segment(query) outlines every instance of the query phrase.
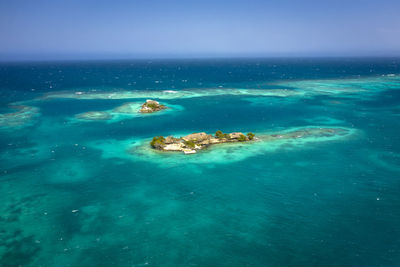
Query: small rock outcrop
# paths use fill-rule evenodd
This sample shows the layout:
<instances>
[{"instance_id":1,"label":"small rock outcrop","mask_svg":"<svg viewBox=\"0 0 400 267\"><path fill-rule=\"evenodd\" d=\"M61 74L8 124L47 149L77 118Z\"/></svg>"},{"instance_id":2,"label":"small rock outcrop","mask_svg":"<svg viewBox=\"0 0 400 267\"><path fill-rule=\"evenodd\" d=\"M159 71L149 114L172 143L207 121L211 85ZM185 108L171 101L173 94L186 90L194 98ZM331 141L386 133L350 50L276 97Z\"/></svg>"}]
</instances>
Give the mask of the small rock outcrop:
<instances>
[{"instance_id":1,"label":"small rock outcrop","mask_svg":"<svg viewBox=\"0 0 400 267\"><path fill-rule=\"evenodd\" d=\"M190 134L186 136L178 138L171 136L166 137L160 136L154 137L150 144L152 148L163 151L180 151L186 154L192 154L199 150L206 148L211 145L216 144L238 142L244 142L254 140L255 136L253 133L249 133L246 135L240 132L225 134L218 130L214 136L203 132Z\"/></svg>"},{"instance_id":2,"label":"small rock outcrop","mask_svg":"<svg viewBox=\"0 0 400 267\"><path fill-rule=\"evenodd\" d=\"M161 104L157 101L148 99L141 107L140 112L143 113L151 113L163 110L167 108L166 106Z\"/></svg>"}]
</instances>

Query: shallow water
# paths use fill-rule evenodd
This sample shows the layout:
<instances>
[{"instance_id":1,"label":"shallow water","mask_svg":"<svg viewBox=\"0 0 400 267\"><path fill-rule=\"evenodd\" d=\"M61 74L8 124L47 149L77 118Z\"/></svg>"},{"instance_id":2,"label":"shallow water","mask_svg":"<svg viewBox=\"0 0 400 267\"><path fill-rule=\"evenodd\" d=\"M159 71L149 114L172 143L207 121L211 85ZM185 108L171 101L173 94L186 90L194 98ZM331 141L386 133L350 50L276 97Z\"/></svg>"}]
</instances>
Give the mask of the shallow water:
<instances>
[{"instance_id":1,"label":"shallow water","mask_svg":"<svg viewBox=\"0 0 400 267\"><path fill-rule=\"evenodd\" d=\"M45 63L2 64L0 68L1 105L0 134L0 266L378 266L400 266L400 86L400 61L396 59L343 59L339 60L277 59L273 60L231 60ZM147 144L155 134L182 136L196 131L253 132L260 136L310 128L344 128L347 134L333 137L316 137L247 144L217 145L193 155L154 152ZM140 103L151 97L172 108L157 114L117 114L114 109L126 103ZM76 115L91 111L105 111L113 116L111 120L93 121L77 119ZM12 108L16 105L26 105L25 114Z\"/></svg>"}]
</instances>

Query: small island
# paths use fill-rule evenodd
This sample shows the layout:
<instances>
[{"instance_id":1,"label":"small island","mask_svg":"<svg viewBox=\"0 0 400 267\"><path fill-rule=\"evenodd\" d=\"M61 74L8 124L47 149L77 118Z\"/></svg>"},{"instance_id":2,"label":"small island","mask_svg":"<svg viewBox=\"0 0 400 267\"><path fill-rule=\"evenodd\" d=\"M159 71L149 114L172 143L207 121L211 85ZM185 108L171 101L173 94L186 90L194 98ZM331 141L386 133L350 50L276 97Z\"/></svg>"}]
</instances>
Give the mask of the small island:
<instances>
[{"instance_id":1,"label":"small island","mask_svg":"<svg viewBox=\"0 0 400 267\"><path fill-rule=\"evenodd\" d=\"M167 109L167 106L161 104L157 101L148 99L144 104L143 103L139 112L142 113L151 113L159 111L166 109Z\"/></svg>"},{"instance_id":2,"label":"small island","mask_svg":"<svg viewBox=\"0 0 400 267\"><path fill-rule=\"evenodd\" d=\"M74 117L80 121L118 121L127 118L135 117L140 116L148 116L145 114L155 113L162 110L170 108L156 101L148 99L145 103L132 102L128 102L114 108L110 110L100 111L90 111L74 115L76 116Z\"/></svg>"},{"instance_id":3,"label":"small island","mask_svg":"<svg viewBox=\"0 0 400 267\"><path fill-rule=\"evenodd\" d=\"M162 151L179 151L185 154L193 154L197 152L197 150L201 150L210 146L214 144L229 143L236 142L246 142L250 141L255 140L255 134L251 133L251 132L246 135L240 132L228 133L224 133L221 131L217 131L214 136L210 134L203 132L190 134L186 136L178 138L171 136L165 138L162 136L158 136L154 137L150 144L152 148Z\"/></svg>"}]
</instances>

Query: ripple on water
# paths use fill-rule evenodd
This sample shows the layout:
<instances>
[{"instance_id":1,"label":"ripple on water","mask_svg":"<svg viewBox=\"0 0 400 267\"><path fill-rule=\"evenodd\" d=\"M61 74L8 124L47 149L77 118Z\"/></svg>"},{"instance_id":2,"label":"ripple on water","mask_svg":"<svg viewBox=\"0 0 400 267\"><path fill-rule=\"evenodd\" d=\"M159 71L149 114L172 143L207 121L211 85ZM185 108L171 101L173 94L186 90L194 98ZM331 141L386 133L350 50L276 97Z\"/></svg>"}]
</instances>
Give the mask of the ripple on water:
<instances>
[{"instance_id":1,"label":"ripple on water","mask_svg":"<svg viewBox=\"0 0 400 267\"><path fill-rule=\"evenodd\" d=\"M400 172L400 154L398 153L393 152L389 151L368 151L367 155L372 163L373 163L377 166L393 172Z\"/></svg>"}]
</instances>

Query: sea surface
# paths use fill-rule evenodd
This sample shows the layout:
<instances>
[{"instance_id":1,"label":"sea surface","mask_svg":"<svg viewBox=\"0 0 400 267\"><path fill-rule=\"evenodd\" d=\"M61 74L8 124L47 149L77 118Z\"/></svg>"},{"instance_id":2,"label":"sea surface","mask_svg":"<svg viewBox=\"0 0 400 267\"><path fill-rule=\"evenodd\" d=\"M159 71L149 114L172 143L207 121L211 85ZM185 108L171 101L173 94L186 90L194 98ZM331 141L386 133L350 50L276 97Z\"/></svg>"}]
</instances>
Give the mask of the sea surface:
<instances>
[{"instance_id":1,"label":"sea surface","mask_svg":"<svg viewBox=\"0 0 400 267\"><path fill-rule=\"evenodd\" d=\"M382 58L300 59L225 59L1 63L0 76L0 266L265 266L400 266L400 59ZM347 134L304 138L300 135L291 139L271 142L262 141L245 144L216 145L192 155L156 152L148 144L154 136L182 136L196 132L252 132L261 137L266 134L278 135L306 129L341 129ZM147 98L157 100L171 108L156 114L118 113L115 108L127 103L138 108ZM83 119L76 115L91 111L102 111L111 118L102 120Z\"/></svg>"}]
</instances>

